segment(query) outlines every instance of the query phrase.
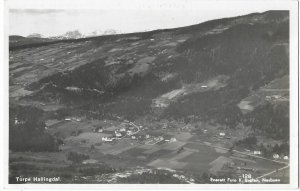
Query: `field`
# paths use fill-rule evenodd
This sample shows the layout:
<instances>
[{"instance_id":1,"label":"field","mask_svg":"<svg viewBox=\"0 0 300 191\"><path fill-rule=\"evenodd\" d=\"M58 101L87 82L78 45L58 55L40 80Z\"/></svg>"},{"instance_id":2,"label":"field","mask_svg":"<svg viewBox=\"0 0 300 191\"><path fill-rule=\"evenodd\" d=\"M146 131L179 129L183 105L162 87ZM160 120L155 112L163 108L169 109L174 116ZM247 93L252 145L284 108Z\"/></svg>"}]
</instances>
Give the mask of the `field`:
<instances>
[{"instance_id":1,"label":"field","mask_svg":"<svg viewBox=\"0 0 300 191\"><path fill-rule=\"evenodd\" d=\"M226 83L225 83L228 78L229 77L221 75L214 78L208 80L204 82L195 84L184 85L179 89L173 90L170 92L164 94L157 98L153 100L154 104L154 107L166 107L173 101L175 101L185 96L198 92L204 92L212 90L217 90L221 88L226 86Z\"/></svg>"},{"instance_id":2,"label":"field","mask_svg":"<svg viewBox=\"0 0 300 191\"><path fill-rule=\"evenodd\" d=\"M269 102L273 103L277 103L279 102L287 104L289 100L289 77L290 76L286 75L282 77L274 80L262 87L255 91L249 96L241 101L238 105L238 107L244 112L242 113L247 113L252 111L257 107L260 105L263 105Z\"/></svg>"},{"instance_id":3,"label":"field","mask_svg":"<svg viewBox=\"0 0 300 191\"><path fill-rule=\"evenodd\" d=\"M94 159L118 166L146 166L154 168L165 168L179 170L184 170L199 174L206 172L213 174L224 173L230 173L232 168L240 168L255 169L253 175L257 176L283 166L281 164L237 153L228 153L230 139L220 138L213 137L220 132L225 132L233 138L245 133L246 129L233 131L226 129L220 130L221 127L209 127L210 125L203 123L201 125L202 129L210 129L199 135L193 135L189 132L179 131L175 129L166 131L168 136L176 138L176 142L167 142L164 140L154 142L154 144L149 144L125 137L111 142L103 142L101 138L111 136L115 130L127 125L116 121L84 120L79 122L73 121L52 121L53 125L49 128L49 132L55 133L59 132L61 136L65 137L64 144L60 149L64 152L73 151L82 152L91 155L93 160ZM99 125L104 127L103 133L93 132L93 127ZM73 135L75 130L81 130L81 134ZM91 145L93 144L96 150L90 151ZM164 131L154 131L153 135L158 134ZM235 164L228 169L229 164Z\"/></svg>"}]
</instances>

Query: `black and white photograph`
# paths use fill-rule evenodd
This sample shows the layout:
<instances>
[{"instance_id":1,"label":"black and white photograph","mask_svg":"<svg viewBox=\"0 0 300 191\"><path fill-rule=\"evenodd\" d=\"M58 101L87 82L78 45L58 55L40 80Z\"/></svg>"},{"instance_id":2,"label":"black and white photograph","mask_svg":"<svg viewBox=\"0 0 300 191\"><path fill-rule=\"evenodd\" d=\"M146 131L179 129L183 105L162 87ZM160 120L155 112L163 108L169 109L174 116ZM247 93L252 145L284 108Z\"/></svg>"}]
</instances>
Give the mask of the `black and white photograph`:
<instances>
[{"instance_id":1,"label":"black and white photograph","mask_svg":"<svg viewBox=\"0 0 300 191\"><path fill-rule=\"evenodd\" d=\"M189 0L141 1L104 1L73 1L67 0L48 2L44 0L6 0L4 8L5 34L7 50L3 64L7 79L6 123L3 127L5 133L6 162L3 167L7 169L3 178L8 187L21 188L25 185L48 185L81 184L97 186L124 185L158 184L175 185L196 185L198 189L203 186L224 184L237 185L267 185L288 188L292 185L298 188L298 1L200 1Z\"/></svg>"}]
</instances>

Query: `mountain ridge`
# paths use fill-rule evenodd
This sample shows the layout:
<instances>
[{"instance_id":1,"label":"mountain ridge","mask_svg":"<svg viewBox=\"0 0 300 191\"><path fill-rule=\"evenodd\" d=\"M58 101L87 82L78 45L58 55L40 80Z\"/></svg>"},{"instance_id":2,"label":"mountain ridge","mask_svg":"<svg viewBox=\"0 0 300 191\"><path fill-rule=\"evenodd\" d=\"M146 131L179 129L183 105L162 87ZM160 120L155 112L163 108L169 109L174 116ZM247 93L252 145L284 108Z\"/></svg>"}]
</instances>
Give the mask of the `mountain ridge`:
<instances>
[{"instance_id":1,"label":"mountain ridge","mask_svg":"<svg viewBox=\"0 0 300 191\"><path fill-rule=\"evenodd\" d=\"M203 119L208 118L218 107L220 112L216 112L214 119L220 122L234 126L241 121L234 118L222 117L222 110L226 111L230 107L238 117L242 115L238 105L251 91L257 91L260 86L268 84L276 78L288 74L287 44L288 36L288 14L284 11L270 11L263 13L255 13L249 15L215 20L196 25L171 29L158 30L142 33L135 33L49 42L32 46L26 45L24 49L42 47L46 52L48 47L58 48L59 43L66 47L66 59L61 59L54 54L50 54L61 72L40 74L39 79L29 82L25 89L34 92L25 99L39 99L53 94L59 97L60 102L67 104L73 104L84 103L86 99L95 99L90 103L86 102L86 108L96 103L117 102L116 106L110 108L108 113L117 113L124 115L123 107L130 111L125 115L131 118L138 114L152 114L164 117L186 117L193 114L199 115ZM74 87L84 90L80 93L69 93L69 87ZM166 108L152 107L156 99L160 105L171 105ZM125 104L119 97L136 97ZM231 105L227 108L221 108L213 102L220 102L219 105ZM207 104L196 99L198 95L202 100L207 100ZM197 105L202 105L203 109L192 107ZM132 109L138 103L140 108ZM222 94L230 96L226 100ZM48 100L55 99L50 96ZM232 125L229 121L235 121ZM68 46L74 47L69 50ZM137 97L142 98L139 102ZM188 84L187 89L184 84ZM215 96L215 101L211 100ZM210 88L208 84L212 84Z\"/></svg>"}]
</instances>

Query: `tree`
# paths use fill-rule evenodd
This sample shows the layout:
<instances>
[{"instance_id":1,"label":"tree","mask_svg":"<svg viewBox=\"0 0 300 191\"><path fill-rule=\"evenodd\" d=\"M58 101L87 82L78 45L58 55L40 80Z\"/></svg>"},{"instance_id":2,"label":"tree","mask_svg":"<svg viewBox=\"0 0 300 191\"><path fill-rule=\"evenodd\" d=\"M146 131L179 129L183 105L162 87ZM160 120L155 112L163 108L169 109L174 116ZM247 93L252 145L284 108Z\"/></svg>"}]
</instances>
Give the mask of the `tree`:
<instances>
[{"instance_id":1,"label":"tree","mask_svg":"<svg viewBox=\"0 0 300 191\"><path fill-rule=\"evenodd\" d=\"M79 153L74 152L70 152L69 154L68 152L67 159L68 160L69 160L73 162L74 163L80 163L84 160L89 159L89 155L87 155Z\"/></svg>"}]
</instances>

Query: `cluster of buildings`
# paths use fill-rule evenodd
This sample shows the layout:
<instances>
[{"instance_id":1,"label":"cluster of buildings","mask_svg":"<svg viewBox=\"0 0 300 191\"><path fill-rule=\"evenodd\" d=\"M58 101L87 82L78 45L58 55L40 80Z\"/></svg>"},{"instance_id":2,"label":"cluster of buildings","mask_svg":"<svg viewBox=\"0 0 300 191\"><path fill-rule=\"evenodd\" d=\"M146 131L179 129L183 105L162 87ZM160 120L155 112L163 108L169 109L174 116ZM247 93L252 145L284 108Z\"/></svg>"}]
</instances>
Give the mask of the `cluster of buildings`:
<instances>
[{"instance_id":1,"label":"cluster of buildings","mask_svg":"<svg viewBox=\"0 0 300 191\"><path fill-rule=\"evenodd\" d=\"M265 96L265 100L269 101L273 101L280 100L278 101L282 100L283 101L288 99L286 98L281 95L272 95L270 96Z\"/></svg>"},{"instance_id":2,"label":"cluster of buildings","mask_svg":"<svg viewBox=\"0 0 300 191\"><path fill-rule=\"evenodd\" d=\"M169 142L173 142L177 141L175 137L165 136L164 137L159 135L155 136L156 135L151 135L144 132L142 132L143 128L142 126L138 126L129 121L125 121L125 123L122 123L118 129L109 132L111 135L108 137L102 137L101 140L105 142L112 142L113 140L120 139L129 139L144 142L147 144L152 145L162 141ZM96 127L95 129L94 127L94 132L103 133L104 133L104 131L102 127Z\"/></svg>"},{"instance_id":3,"label":"cluster of buildings","mask_svg":"<svg viewBox=\"0 0 300 191\"><path fill-rule=\"evenodd\" d=\"M289 160L289 157L287 156L280 156L280 155L275 153L274 155L273 153L273 159L278 159Z\"/></svg>"},{"instance_id":4,"label":"cluster of buildings","mask_svg":"<svg viewBox=\"0 0 300 191\"><path fill-rule=\"evenodd\" d=\"M65 121L74 121L79 122L82 120L80 118L74 117L67 117L66 116Z\"/></svg>"},{"instance_id":5,"label":"cluster of buildings","mask_svg":"<svg viewBox=\"0 0 300 191\"><path fill-rule=\"evenodd\" d=\"M272 157L274 158L272 159L278 159L289 160L289 157L284 155L280 155L276 153L274 153ZM254 150L253 152L247 149L244 150L251 154L258 155L262 155L263 153L259 150Z\"/></svg>"},{"instance_id":6,"label":"cluster of buildings","mask_svg":"<svg viewBox=\"0 0 300 191\"><path fill-rule=\"evenodd\" d=\"M174 137L164 136L166 137L160 136L148 136L150 137L146 140L145 144L149 145L153 145L163 141L168 142L170 143L175 142L178 140Z\"/></svg>"},{"instance_id":7,"label":"cluster of buildings","mask_svg":"<svg viewBox=\"0 0 300 191\"><path fill-rule=\"evenodd\" d=\"M134 140L138 138L135 134L139 132L140 130L138 126L136 126L130 122L128 120L128 122L121 124L121 126L120 128L115 130L110 137L102 137L102 141L109 142L114 141L112 140L117 139L124 138L126 136L127 138L134 139ZM94 129L94 132L102 133L103 132L103 128L102 127L98 127Z\"/></svg>"}]
</instances>

